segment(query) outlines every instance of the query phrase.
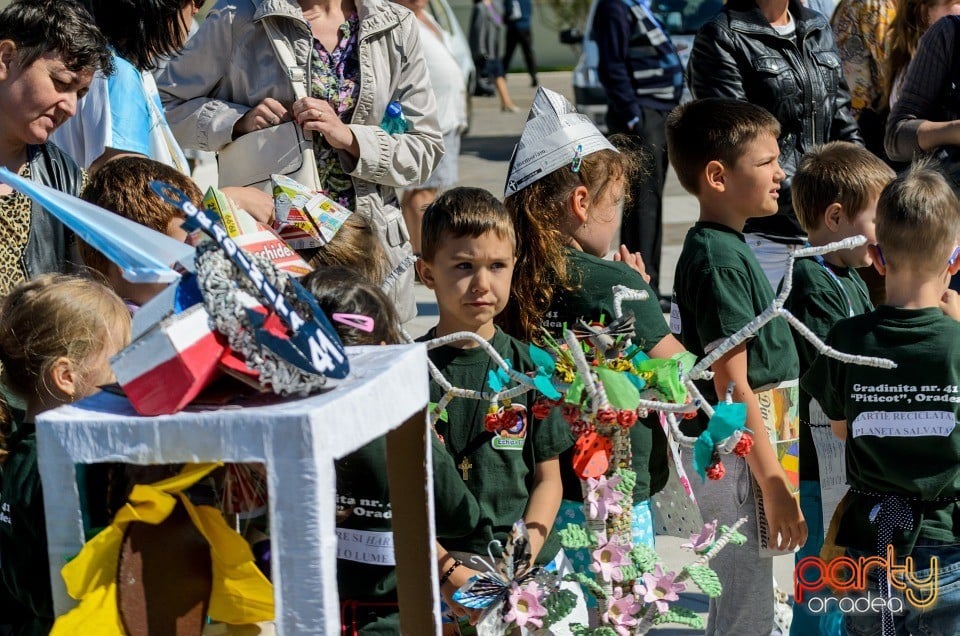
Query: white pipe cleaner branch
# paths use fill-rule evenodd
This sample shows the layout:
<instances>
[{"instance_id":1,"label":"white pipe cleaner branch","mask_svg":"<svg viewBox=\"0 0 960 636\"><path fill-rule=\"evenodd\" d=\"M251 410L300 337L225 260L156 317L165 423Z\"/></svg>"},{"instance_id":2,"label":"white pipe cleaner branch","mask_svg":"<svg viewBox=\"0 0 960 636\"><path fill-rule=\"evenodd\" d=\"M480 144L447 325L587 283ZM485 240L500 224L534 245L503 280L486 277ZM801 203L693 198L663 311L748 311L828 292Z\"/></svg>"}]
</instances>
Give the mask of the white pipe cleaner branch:
<instances>
[{"instance_id":1,"label":"white pipe cleaner branch","mask_svg":"<svg viewBox=\"0 0 960 636\"><path fill-rule=\"evenodd\" d=\"M782 307L793 288L793 266L796 258L819 255L843 249L847 249L863 245L867 239L862 236L856 236L822 246L805 248L794 251L790 256L789 264L786 270L781 291L768 308L742 328L721 343L695 365L688 375L690 379L705 379L704 372L715 362L731 350L755 335L766 323L778 316L782 316L806 339L822 354L847 363L889 369L895 368L897 364L888 359L848 354L838 351L827 345Z\"/></svg>"}]
</instances>

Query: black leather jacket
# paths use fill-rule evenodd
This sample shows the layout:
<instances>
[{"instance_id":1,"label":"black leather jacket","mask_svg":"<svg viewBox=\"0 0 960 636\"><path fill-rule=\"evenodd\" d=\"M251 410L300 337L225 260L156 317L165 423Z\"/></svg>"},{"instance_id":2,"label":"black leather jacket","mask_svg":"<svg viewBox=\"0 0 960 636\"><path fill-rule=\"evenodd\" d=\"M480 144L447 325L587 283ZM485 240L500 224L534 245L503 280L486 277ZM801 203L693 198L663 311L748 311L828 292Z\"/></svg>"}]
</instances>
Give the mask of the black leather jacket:
<instances>
[{"instance_id":1,"label":"black leather jacket","mask_svg":"<svg viewBox=\"0 0 960 636\"><path fill-rule=\"evenodd\" d=\"M759 105L770 111L780 122L780 163L787 176L781 187L779 202L781 211L775 216L748 220L744 232L756 232L778 238L781 242L802 243L803 232L792 210L789 184L803 154L813 146L829 141L849 141L864 145L850 106L850 97L831 29L825 17L801 6L797 0L790 0L789 9L797 27L794 36L781 36L773 28L752 0L730 0L716 17L704 25L696 37L688 68L690 87L695 98L720 97L739 99Z\"/></svg>"},{"instance_id":2,"label":"black leather jacket","mask_svg":"<svg viewBox=\"0 0 960 636\"><path fill-rule=\"evenodd\" d=\"M45 273L66 273L71 270L71 249L73 245L73 235L60 221L35 202L32 202L29 235L23 258L22 266L29 280ZM83 185L83 173L80 167L67 155L51 142L40 146L28 146L28 161L30 166L31 180L46 185L73 196L80 196Z\"/></svg>"}]
</instances>

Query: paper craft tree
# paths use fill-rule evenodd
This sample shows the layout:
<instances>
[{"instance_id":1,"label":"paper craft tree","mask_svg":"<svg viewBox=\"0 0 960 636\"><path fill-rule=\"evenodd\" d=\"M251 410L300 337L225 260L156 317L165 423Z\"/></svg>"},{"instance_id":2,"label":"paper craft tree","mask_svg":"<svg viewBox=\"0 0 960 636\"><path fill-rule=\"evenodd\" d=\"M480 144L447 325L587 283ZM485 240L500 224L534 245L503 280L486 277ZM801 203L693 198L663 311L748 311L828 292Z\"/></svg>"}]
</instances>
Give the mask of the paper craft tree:
<instances>
[{"instance_id":1,"label":"paper craft tree","mask_svg":"<svg viewBox=\"0 0 960 636\"><path fill-rule=\"evenodd\" d=\"M621 636L646 633L655 625L671 621L702 629L701 617L672 603L690 582L712 598L723 591L708 561L729 543L742 543L743 537L737 530L746 518L727 528L710 521L686 544L698 557L678 573L664 572L654 551L632 542L630 529L634 475L631 469L630 427L650 410L665 412L674 442L693 450L695 466L702 477L723 478L722 456L732 453L743 456L750 452L753 433L745 428L746 405L730 402L731 388L725 401L713 406L706 402L693 380L713 378L709 366L777 316L783 317L821 353L848 363L893 368L893 361L845 354L828 347L783 307L792 287L792 259L781 291L771 306L696 364L689 353L670 360L650 360L629 342L633 317L622 315L623 300L647 300L647 293L615 287L614 321L604 327L581 324L578 334L566 329L563 344L546 339L551 355L531 345L530 356L539 368L534 377L518 374L485 341L470 333L456 333L426 343L429 349L467 338L476 341L491 357L500 371L490 373L489 392L454 387L431 365L431 375L446 392L430 412L435 421L454 397L490 401L487 417L492 425L504 414L503 404L523 392L537 390L543 395L533 408L547 410L558 405L577 438L574 468L583 483L585 524L569 525L559 533L566 549L589 549L593 558L589 571L569 575L598 600L600 627L574 626L574 634L585 636ZM515 527L498 568L463 587L454 598L469 606L484 609L478 632L499 635L514 627L540 627L561 620L573 607L560 588L557 574L522 563L523 551L517 548L520 531ZM700 410L710 419L706 429L698 438L682 434L676 415L689 416ZM866 241L861 236L828 245L795 251L793 259L854 247Z\"/></svg>"}]
</instances>

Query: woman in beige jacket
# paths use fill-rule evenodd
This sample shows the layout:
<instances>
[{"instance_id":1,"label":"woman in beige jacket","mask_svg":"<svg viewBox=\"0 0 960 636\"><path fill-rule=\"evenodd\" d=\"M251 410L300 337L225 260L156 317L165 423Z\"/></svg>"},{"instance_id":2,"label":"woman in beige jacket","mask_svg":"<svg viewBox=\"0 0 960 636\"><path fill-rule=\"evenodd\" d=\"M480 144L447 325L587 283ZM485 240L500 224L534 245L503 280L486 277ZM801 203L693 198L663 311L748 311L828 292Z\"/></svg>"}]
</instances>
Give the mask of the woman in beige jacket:
<instances>
[{"instance_id":1,"label":"woman in beige jacket","mask_svg":"<svg viewBox=\"0 0 960 636\"><path fill-rule=\"evenodd\" d=\"M409 11L386 0L220 0L180 56L170 62L157 81L170 127L183 147L217 152L241 135L295 119L306 132L314 132L319 176L328 194L370 221L377 231L394 268L411 252L395 189L425 181L439 161L444 149L437 121L436 104L422 56L417 21ZM262 22L268 20L287 41L307 81L308 96L297 100L286 67L279 59ZM411 267L404 272L393 292L403 321L415 315ZM407 128L404 134L389 134L379 127L389 103L400 103Z\"/></svg>"}]
</instances>

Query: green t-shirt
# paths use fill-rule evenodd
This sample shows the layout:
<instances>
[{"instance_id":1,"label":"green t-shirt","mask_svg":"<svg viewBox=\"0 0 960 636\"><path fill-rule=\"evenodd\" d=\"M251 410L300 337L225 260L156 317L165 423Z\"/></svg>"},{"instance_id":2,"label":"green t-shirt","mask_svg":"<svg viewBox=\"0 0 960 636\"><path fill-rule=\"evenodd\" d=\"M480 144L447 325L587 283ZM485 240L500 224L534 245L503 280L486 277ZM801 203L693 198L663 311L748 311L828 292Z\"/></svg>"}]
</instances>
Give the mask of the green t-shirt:
<instances>
[{"instance_id":1,"label":"green t-shirt","mask_svg":"<svg viewBox=\"0 0 960 636\"><path fill-rule=\"evenodd\" d=\"M391 531L392 512L389 497L386 457L386 439L382 436L336 462L337 485L338 551L338 587L341 600L396 602L395 566L376 563L384 552L380 547ZM434 506L437 536L440 541L471 535L479 520L479 508L474 497L465 486L454 466L452 459L436 436L430 434L433 464ZM362 634L399 633L398 610L393 612L379 611L372 614L376 619L360 628Z\"/></svg>"},{"instance_id":2,"label":"green t-shirt","mask_svg":"<svg viewBox=\"0 0 960 636\"><path fill-rule=\"evenodd\" d=\"M546 420L534 420L531 407L539 394L527 392L511 401L527 407L525 424L519 429L493 434L484 429L484 420L489 403L456 397L446 407L447 421L437 421L436 428L465 483L475 497L480 508L480 521L469 536L444 542L446 549L486 555L489 543L495 538L504 544L512 525L524 516L533 484L536 464L559 455L573 443L569 428L555 408ZM453 386L482 391L487 390L487 374L496 366L482 348L463 349L447 346L431 350L429 358ZM522 373L536 369L529 357L527 345L497 329L489 344L505 359L510 361L514 369ZM560 549L557 537L552 532L538 555L537 563L548 563ZM431 379L430 400L437 403L444 393L441 387ZM434 337L431 331L422 341Z\"/></svg>"},{"instance_id":3,"label":"green t-shirt","mask_svg":"<svg viewBox=\"0 0 960 636\"><path fill-rule=\"evenodd\" d=\"M26 626L14 633L43 633L43 626L48 632L54 619L49 573L46 532L41 482L37 464L37 445L34 425L24 423L8 441L8 455L0 470L0 577L16 603L25 608L32 616L26 620L38 629L30 629Z\"/></svg>"},{"instance_id":4,"label":"green t-shirt","mask_svg":"<svg viewBox=\"0 0 960 636\"><path fill-rule=\"evenodd\" d=\"M631 301L623 303L623 312L633 311L636 321L634 343L646 353L670 333L659 306L657 295L639 273L622 262L607 261L574 249L566 248L567 264L573 287L572 291L558 289L542 325L555 339L562 340L563 327L574 328L579 318L588 323L599 321L603 316L605 324L614 318L613 291L615 284L646 292L650 295L647 301ZM657 416L653 415L639 421L631 428L632 468L638 474L633 496L635 501L645 500L663 488L669 476L666 438ZM573 447L560 456L565 500L582 501L582 491L579 479L572 469Z\"/></svg>"},{"instance_id":5,"label":"green t-shirt","mask_svg":"<svg viewBox=\"0 0 960 636\"><path fill-rule=\"evenodd\" d=\"M688 231L677 265L674 290L674 301L677 310L671 318L671 327L687 350L700 359L717 344L738 331L771 305L775 294L755 257L746 244L741 233L721 224L699 221ZM754 392L797 379L799 374L797 354L787 321L776 318L763 326L752 339L747 341L748 380ZM718 398L712 381L700 381L698 387L706 399L715 404ZM698 427L684 427L697 434L703 430L706 422L701 413Z\"/></svg>"},{"instance_id":6,"label":"green t-shirt","mask_svg":"<svg viewBox=\"0 0 960 636\"><path fill-rule=\"evenodd\" d=\"M866 285L854 268L839 268L813 258L803 258L795 262L793 273L793 286L784 306L819 338L825 340L830 329L840 320L862 314L873 310ZM799 411L801 424L800 431L799 478L806 481L819 481L819 467L810 427L810 395L801 389ZM799 359L801 376L810 368L818 353L812 343L795 331L793 337Z\"/></svg>"},{"instance_id":7,"label":"green t-shirt","mask_svg":"<svg viewBox=\"0 0 960 636\"><path fill-rule=\"evenodd\" d=\"M820 355L802 379L802 387L819 402L829 419L847 421L846 464L850 503L841 519L836 544L868 550L876 549L876 527L868 519L878 500L873 494L895 494L920 500L914 503L914 530L908 533L898 529L893 536L894 547L911 550L917 538L956 543L960 538L954 522L960 515L956 499L960 497L960 431L956 426L960 400L960 324L944 315L939 308L907 309L883 305L873 312L841 321L830 332L826 343L841 351L859 355L885 357L896 362L897 368L889 370L845 363Z\"/></svg>"}]
</instances>

